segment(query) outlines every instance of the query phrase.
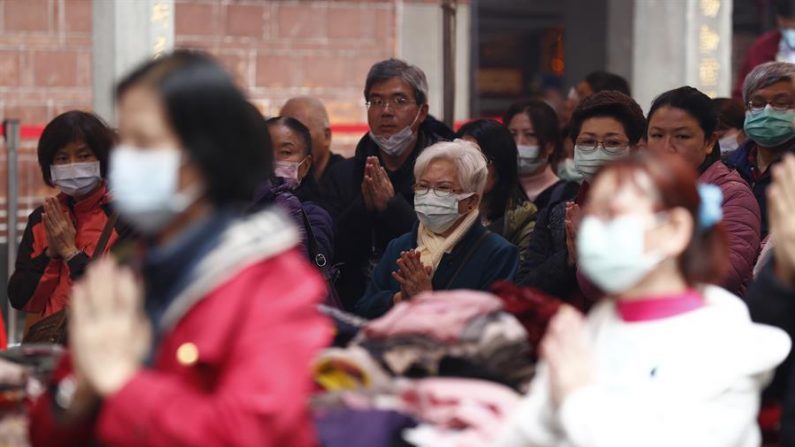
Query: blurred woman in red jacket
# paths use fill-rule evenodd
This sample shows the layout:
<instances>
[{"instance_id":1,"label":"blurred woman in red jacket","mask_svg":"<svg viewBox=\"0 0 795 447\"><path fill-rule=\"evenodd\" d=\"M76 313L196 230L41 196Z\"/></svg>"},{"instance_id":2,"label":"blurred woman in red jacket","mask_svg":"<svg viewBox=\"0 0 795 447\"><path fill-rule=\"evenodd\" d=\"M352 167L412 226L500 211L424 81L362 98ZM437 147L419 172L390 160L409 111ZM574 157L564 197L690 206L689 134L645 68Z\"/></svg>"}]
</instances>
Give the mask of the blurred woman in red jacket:
<instances>
[{"instance_id":1,"label":"blurred woman in red jacket","mask_svg":"<svg viewBox=\"0 0 795 447\"><path fill-rule=\"evenodd\" d=\"M206 55L181 51L145 64L122 81L117 90L121 144L111 154L110 181L120 215L147 236L139 283L133 271L108 259L97 262L74 288L69 324L71 357L56 377L57 383L33 407L30 439L35 446L79 446L95 443L110 446L314 446L307 405L310 388L309 365L314 354L327 343L332 330L314 308L326 293L323 280L296 248L299 234L286 218L270 209L247 217L243 212L257 186L270 174L272 164L268 129L256 123L244 98L227 73Z\"/></svg>"}]
</instances>

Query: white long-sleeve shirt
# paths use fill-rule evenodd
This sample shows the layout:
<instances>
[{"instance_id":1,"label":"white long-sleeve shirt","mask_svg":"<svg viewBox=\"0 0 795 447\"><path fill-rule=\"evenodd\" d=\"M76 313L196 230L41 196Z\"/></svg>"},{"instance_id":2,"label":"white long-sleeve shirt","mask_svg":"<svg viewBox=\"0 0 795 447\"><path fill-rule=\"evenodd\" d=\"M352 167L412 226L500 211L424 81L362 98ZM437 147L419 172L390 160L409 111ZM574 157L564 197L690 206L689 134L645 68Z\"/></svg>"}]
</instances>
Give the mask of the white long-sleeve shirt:
<instances>
[{"instance_id":1,"label":"white long-sleeve shirt","mask_svg":"<svg viewBox=\"0 0 795 447\"><path fill-rule=\"evenodd\" d=\"M577 447L683 447L759 447L761 439L756 419L759 407L761 391L771 378L773 369L784 360L790 349L790 338L781 330L751 322L746 306L741 300L727 291L714 286L706 286L704 290L705 306L673 317L641 322L624 322L617 312L615 302L606 300L596 306L588 316L587 323L594 346L596 362L596 380L594 384L577 390L568 395L559 408L555 408L550 398L548 370L542 362L529 391L495 447L539 447L554 446Z\"/></svg>"}]
</instances>

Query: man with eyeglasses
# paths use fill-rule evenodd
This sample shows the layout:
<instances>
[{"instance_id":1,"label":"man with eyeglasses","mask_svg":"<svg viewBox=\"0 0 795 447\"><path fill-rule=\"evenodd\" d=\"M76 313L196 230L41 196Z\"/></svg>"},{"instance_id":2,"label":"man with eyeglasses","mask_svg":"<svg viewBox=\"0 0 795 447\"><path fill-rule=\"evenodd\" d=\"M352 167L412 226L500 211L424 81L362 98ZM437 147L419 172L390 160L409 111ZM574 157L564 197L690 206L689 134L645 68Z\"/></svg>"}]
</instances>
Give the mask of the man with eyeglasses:
<instances>
[{"instance_id":1,"label":"man with eyeglasses","mask_svg":"<svg viewBox=\"0 0 795 447\"><path fill-rule=\"evenodd\" d=\"M367 76L364 91L369 131L358 143L354 157L333 166L322 186L326 196L325 202L335 221L335 263L342 264L336 287L347 309L352 309L358 299L362 296L371 272L389 241L411 230L416 220L413 204L414 162L423 149L439 141L452 139L454 133L443 124L428 115L428 90L426 77L421 69L398 59L387 59L372 66Z\"/></svg>"},{"instance_id":2,"label":"man with eyeglasses","mask_svg":"<svg viewBox=\"0 0 795 447\"><path fill-rule=\"evenodd\" d=\"M761 211L761 234L763 239L768 235L768 216L766 202L766 191L771 182L771 168L779 163L784 153L795 150L795 130L793 124L795 111L795 65L787 62L770 62L758 66L751 71L745 79L743 87L743 97L746 107L744 127L748 140L727 158L727 164L732 167L750 184Z\"/></svg>"}]
</instances>

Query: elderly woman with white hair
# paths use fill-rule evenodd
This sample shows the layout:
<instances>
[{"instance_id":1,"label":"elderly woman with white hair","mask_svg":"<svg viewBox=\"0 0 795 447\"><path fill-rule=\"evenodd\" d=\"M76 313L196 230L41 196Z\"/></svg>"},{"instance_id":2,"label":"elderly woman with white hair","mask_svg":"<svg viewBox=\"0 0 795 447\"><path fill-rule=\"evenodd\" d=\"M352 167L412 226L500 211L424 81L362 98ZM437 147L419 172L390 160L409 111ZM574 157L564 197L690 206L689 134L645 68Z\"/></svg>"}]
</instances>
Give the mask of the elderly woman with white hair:
<instances>
[{"instance_id":1,"label":"elderly woman with white hair","mask_svg":"<svg viewBox=\"0 0 795 447\"><path fill-rule=\"evenodd\" d=\"M500 236L485 229L480 222L478 210L488 176L486 159L474 143L458 139L452 142L438 143L426 149L417 159L414 167L415 185L414 206L419 222L412 231L392 240L374 270L365 294L357 303L354 313L369 318L376 318L387 312L394 304L425 291L457 289L487 290L492 283L498 280L512 280L518 268L519 249Z\"/></svg>"}]
</instances>

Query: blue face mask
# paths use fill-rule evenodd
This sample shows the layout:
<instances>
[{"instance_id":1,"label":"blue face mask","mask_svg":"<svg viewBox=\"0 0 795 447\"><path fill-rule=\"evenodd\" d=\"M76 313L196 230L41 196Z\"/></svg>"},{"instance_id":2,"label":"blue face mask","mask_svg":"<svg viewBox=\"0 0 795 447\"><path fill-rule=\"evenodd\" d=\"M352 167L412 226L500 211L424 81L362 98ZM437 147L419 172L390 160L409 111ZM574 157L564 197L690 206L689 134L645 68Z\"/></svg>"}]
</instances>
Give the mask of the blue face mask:
<instances>
[{"instance_id":1,"label":"blue face mask","mask_svg":"<svg viewBox=\"0 0 795 447\"><path fill-rule=\"evenodd\" d=\"M791 28L782 28L781 31L782 39L787 46L792 50L795 50L795 29Z\"/></svg>"},{"instance_id":2,"label":"blue face mask","mask_svg":"<svg viewBox=\"0 0 795 447\"><path fill-rule=\"evenodd\" d=\"M791 110L781 111L777 111L768 105L766 108L759 112L746 112L746 116L744 125L744 129L749 138L758 144L763 147L776 147L792 139L795 135L795 129L793 129L793 119L795 119L795 111Z\"/></svg>"}]
</instances>

